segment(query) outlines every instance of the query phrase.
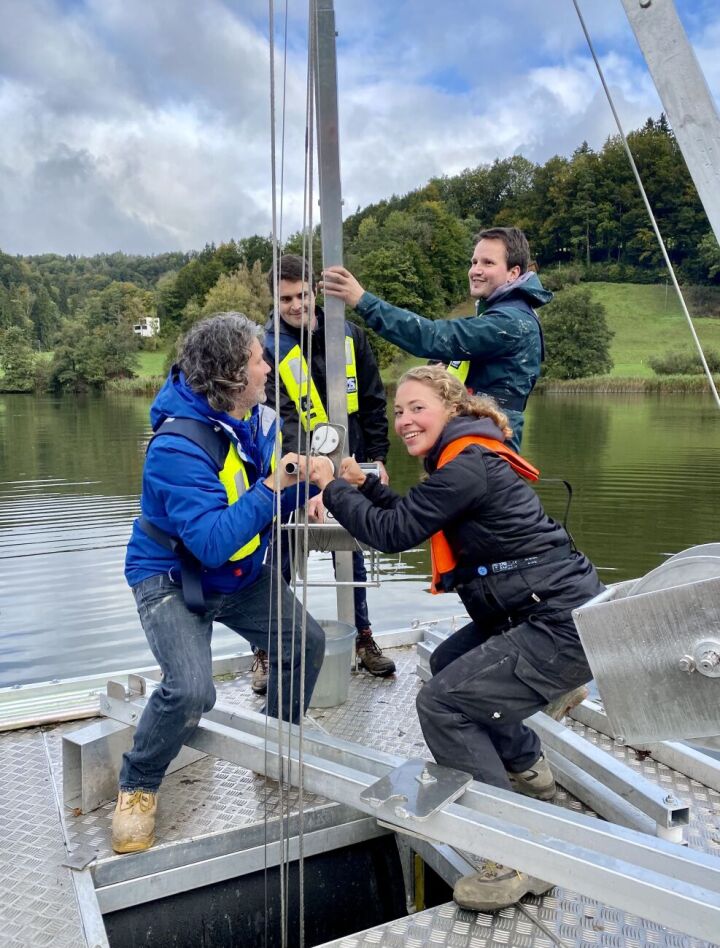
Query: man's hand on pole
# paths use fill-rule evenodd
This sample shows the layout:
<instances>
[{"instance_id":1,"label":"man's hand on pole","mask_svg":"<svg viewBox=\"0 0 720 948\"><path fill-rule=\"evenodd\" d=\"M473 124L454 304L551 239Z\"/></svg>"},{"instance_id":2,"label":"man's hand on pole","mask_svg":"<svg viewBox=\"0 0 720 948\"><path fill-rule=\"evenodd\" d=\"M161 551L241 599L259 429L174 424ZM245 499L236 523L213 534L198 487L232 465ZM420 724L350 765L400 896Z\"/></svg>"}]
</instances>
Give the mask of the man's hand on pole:
<instances>
[{"instance_id":1,"label":"man's hand on pole","mask_svg":"<svg viewBox=\"0 0 720 948\"><path fill-rule=\"evenodd\" d=\"M346 305L355 308L363 295L364 289L350 271L343 267L338 265L328 267L323 271L319 287L325 296L330 296L338 298L344 301Z\"/></svg>"}]
</instances>

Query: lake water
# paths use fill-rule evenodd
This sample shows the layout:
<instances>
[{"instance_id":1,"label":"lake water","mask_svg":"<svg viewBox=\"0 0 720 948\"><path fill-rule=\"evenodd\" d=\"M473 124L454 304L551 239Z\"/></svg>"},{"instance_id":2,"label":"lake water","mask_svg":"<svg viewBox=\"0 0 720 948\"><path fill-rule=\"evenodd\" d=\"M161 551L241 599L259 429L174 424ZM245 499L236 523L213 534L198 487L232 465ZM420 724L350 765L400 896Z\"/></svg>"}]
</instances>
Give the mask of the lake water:
<instances>
[{"instance_id":1,"label":"lake water","mask_svg":"<svg viewBox=\"0 0 720 948\"><path fill-rule=\"evenodd\" d=\"M144 449L149 436L148 399L135 397L36 398L28 396L0 396L0 686L109 672L153 664L122 571L125 544L138 504ZM646 573L673 553L692 545L720 540L720 415L709 396L583 395L540 394L531 399L522 453L541 469L545 483L538 489L550 514L562 517L566 491L550 479L570 480L574 492L569 524L578 546L592 558L606 583ZM423 550L379 558L383 586L369 590L370 615L376 631L398 628L415 618L422 620L461 611L456 596L428 596L429 555ZM420 466L394 441L388 466L393 486L402 491L417 481ZM310 609L321 619L335 615L334 590L318 586L310 590ZM332 577L328 554L312 554L310 579L327 580ZM214 644L216 655L237 650L238 638L221 631Z\"/></svg>"}]
</instances>

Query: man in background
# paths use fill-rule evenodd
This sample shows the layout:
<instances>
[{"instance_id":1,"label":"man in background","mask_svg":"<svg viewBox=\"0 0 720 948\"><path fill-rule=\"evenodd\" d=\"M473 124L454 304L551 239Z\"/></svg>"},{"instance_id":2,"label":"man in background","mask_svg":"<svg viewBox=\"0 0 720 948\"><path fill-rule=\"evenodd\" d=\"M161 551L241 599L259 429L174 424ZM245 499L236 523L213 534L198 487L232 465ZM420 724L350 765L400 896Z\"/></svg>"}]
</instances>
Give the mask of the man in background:
<instances>
[{"instance_id":1,"label":"man in background","mask_svg":"<svg viewBox=\"0 0 720 948\"><path fill-rule=\"evenodd\" d=\"M278 286L279 333L276 339L272 317L265 327L265 359L273 368L277 367L280 378L280 405L275 405L274 373L269 376L266 388L267 404L278 412L283 422L283 449L304 455L308 437L318 423L327 422L327 368L325 360L325 314L315 301L315 286L306 261L298 255L286 254L279 259ZM385 464L389 447L386 396L374 355L363 330L346 320L345 327L345 370L348 423L348 450L359 462L372 461L378 465L382 482L387 483ZM367 604L366 588L354 586L355 623L357 631L356 650L360 666L375 676L384 677L395 673L395 663L383 653L373 638ZM252 685L256 693L263 693L265 656L257 652ZM353 556L353 579L355 583L366 583L367 577L362 551L354 551ZM290 581L290 562L287 543L283 543L283 576ZM269 289L274 290L274 273L268 275ZM315 519L322 519L322 510L314 509ZM318 498L309 502L317 509L321 502Z\"/></svg>"},{"instance_id":2,"label":"man in background","mask_svg":"<svg viewBox=\"0 0 720 948\"><path fill-rule=\"evenodd\" d=\"M494 227L479 232L468 275L470 295L477 302L475 315L450 319L431 320L394 306L366 291L346 267L330 266L323 273L322 288L325 295L337 297L356 310L370 328L389 341L416 356L444 362L452 373L458 376L472 394L491 395L507 415L514 433L508 444L516 450L520 449L527 400L539 376L544 355L542 331L534 309L552 301L552 293L544 289L537 275L530 270L530 250L524 233L517 228Z\"/></svg>"}]
</instances>

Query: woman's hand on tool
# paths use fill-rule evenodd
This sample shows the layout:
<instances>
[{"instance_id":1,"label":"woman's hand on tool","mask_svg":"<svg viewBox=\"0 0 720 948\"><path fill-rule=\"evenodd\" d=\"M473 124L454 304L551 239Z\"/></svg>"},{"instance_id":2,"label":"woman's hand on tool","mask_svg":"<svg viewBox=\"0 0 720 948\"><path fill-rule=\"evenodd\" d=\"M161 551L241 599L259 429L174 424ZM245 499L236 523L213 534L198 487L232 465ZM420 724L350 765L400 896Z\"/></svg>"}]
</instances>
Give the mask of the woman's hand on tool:
<instances>
[{"instance_id":1,"label":"woman's hand on tool","mask_svg":"<svg viewBox=\"0 0 720 948\"><path fill-rule=\"evenodd\" d=\"M310 481L315 485L322 490L335 478L335 472L333 462L326 456L321 455L310 458Z\"/></svg>"},{"instance_id":2,"label":"woman's hand on tool","mask_svg":"<svg viewBox=\"0 0 720 948\"><path fill-rule=\"evenodd\" d=\"M342 459L340 470L340 477L352 485L359 487L365 482L366 476L353 456Z\"/></svg>"}]
</instances>

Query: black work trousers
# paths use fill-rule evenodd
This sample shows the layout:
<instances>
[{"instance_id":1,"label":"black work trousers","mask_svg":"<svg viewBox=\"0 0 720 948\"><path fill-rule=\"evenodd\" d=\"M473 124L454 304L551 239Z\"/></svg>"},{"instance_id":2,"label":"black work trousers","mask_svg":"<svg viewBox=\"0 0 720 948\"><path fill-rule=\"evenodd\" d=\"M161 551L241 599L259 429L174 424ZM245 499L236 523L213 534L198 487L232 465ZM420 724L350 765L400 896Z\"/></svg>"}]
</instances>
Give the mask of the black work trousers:
<instances>
[{"instance_id":1,"label":"black work trousers","mask_svg":"<svg viewBox=\"0 0 720 948\"><path fill-rule=\"evenodd\" d=\"M523 721L556 698L591 679L591 674L571 616L565 612L555 615L533 616L505 630L493 626L484 629L472 621L436 648L429 662L434 677L422 687L417 698L417 710L424 737L435 759L439 764L471 773L475 779L503 789L512 789L506 772L519 773L533 766L542 753L539 738Z\"/></svg>"}]
</instances>

